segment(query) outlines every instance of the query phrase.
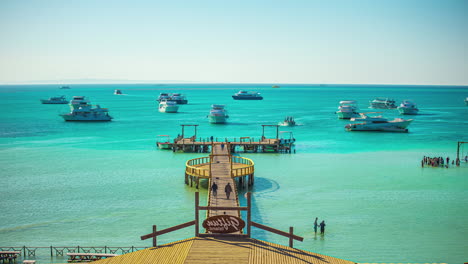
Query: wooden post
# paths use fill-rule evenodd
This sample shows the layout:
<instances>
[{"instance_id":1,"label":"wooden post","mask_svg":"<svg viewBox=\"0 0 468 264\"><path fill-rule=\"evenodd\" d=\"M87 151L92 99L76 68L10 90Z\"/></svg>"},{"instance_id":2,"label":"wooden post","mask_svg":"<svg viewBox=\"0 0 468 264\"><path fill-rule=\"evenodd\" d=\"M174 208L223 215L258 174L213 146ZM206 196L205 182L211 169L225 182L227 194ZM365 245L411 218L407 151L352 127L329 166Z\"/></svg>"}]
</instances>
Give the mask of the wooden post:
<instances>
[{"instance_id":1,"label":"wooden post","mask_svg":"<svg viewBox=\"0 0 468 264\"><path fill-rule=\"evenodd\" d=\"M289 230L290 235L289 240L289 247L293 248L293 227L290 227Z\"/></svg>"},{"instance_id":2,"label":"wooden post","mask_svg":"<svg viewBox=\"0 0 468 264\"><path fill-rule=\"evenodd\" d=\"M153 247L157 247L157 236L154 236L153 239ZM155 225L153 225L153 233L156 233L157 231L157 226Z\"/></svg>"},{"instance_id":3,"label":"wooden post","mask_svg":"<svg viewBox=\"0 0 468 264\"><path fill-rule=\"evenodd\" d=\"M198 237L199 235L199 192L195 192L195 236Z\"/></svg>"},{"instance_id":4,"label":"wooden post","mask_svg":"<svg viewBox=\"0 0 468 264\"><path fill-rule=\"evenodd\" d=\"M459 160L459 153L461 142L457 142L457 160Z\"/></svg>"},{"instance_id":5,"label":"wooden post","mask_svg":"<svg viewBox=\"0 0 468 264\"><path fill-rule=\"evenodd\" d=\"M181 134L183 140L184 136L184 125L182 125L182 136Z\"/></svg>"},{"instance_id":6,"label":"wooden post","mask_svg":"<svg viewBox=\"0 0 468 264\"><path fill-rule=\"evenodd\" d=\"M249 238L251 238L251 192L248 192L247 195L247 208L248 206L247 215L247 233Z\"/></svg>"}]
</instances>

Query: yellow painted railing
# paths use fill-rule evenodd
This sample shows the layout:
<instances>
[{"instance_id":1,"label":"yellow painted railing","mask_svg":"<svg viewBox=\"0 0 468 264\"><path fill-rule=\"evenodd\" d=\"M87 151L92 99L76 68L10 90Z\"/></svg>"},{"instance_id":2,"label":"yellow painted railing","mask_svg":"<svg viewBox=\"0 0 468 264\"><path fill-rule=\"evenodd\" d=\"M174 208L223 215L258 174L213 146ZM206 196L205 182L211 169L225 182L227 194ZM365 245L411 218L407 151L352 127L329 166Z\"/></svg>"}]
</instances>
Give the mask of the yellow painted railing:
<instances>
[{"instance_id":1,"label":"yellow painted railing","mask_svg":"<svg viewBox=\"0 0 468 264\"><path fill-rule=\"evenodd\" d=\"M197 158L186 161L186 168L185 172L189 175L204 178L211 178L210 168L210 164L212 161L210 157L200 157L202 158ZM243 176L250 175L254 173L254 164L253 160L246 158L235 156L231 156L231 162L233 167L231 173L231 177L238 177ZM234 168L234 166L240 164L243 166L240 168Z\"/></svg>"},{"instance_id":2,"label":"yellow painted railing","mask_svg":"<svg viewBox=\"0 0 468 264\"><path fill-rule=\"evenodd\" d=\"M250 175L254 173L254 163L252 159L242 157L234 156L232 156L231 159L232 164L241 164L246 165L240 168L233 168L231 172L231 177L238 177L243 176Z\"/></svg>"},{"instance_id":3,"label":"yellow painted railing","mask_svg":"<svg viewBox=\"0 0 468 264\"><path fill-rule=\"evenodd\" d=\"M201 158L197 158L189 160L186 163L186 174L193 176L200 177L209 178L210 176L210 169L205 167L203 168L200 166L205 165L209 165L211 161L211 157L203 157Z\"/></svg>"}]
</instances>

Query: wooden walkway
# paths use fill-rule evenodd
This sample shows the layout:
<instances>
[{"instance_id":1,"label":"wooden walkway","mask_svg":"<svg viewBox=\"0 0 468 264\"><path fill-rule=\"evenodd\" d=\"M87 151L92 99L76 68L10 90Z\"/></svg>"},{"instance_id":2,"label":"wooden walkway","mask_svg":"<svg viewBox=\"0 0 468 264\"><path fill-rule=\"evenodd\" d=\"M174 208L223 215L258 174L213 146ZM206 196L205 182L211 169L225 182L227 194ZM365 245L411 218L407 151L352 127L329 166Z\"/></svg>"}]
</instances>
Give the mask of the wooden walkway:
<instances>
[{"instance_id":1,"label":"wooden walkway","mask_svg":"<svg viewBox=\"0 0 468 264\"><path fill-rule=\"evenodd\" d=\"M230 162L230 158L229 151L225 145L222 149L222 144L215 144L212 153L213 157L213 161L211 165L211 171L212 175L208 185L211 187L214 181L218 186L217 196L215 196L211 190L209 193L208 203L210 207L211 206L235 207L239 206L237 195L237 191L236 184L231 175ZM208 217L225 214L240 217L239 211L228 211L214 210L210 210L206 213ZM233 191L230 195L230 199L228 199L224 190L228 183L230 184Z\"/></svg>"},{"instance_id":2,"label":"wooden walkway","mask_svg":"<svg viewBox=\"0 0 468 264\"><path fill-rule=\"evenodd\" d=\"M178 264L229 264L233 263L238 264L266 264L277 263L300 264L308 263L319 264L356 264L354 262L285 246L254 239L246 238L205 238L195 237L139 251L94 262L98 264L126 264L130 263L149 264L163 263Z\"/></svg>"}]
</instances>

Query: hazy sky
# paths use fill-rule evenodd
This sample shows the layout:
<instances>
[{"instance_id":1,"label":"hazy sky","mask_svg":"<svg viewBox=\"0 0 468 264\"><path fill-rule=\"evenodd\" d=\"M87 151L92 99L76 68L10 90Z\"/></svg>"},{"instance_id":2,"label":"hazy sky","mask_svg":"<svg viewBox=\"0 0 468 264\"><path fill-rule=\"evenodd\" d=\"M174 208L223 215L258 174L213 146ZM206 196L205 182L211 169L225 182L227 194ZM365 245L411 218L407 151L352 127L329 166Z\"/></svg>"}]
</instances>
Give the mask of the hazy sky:
<instances>
[{"instance_id":1,"label":"hazy sky","mask_svg":"<svg viewBox=\"0 0 468 264\"><path fill-rule=\"evenodd\" d=\"M0 83L74 79L112 79L154 81L162 80L208 82L310 83L434 84L468 85L468 0L441 0L437 1L423 0L316 1L274 0L197 1L91 0L64 1L42 0L0 0Z\"/></svg>"}]
</instances>

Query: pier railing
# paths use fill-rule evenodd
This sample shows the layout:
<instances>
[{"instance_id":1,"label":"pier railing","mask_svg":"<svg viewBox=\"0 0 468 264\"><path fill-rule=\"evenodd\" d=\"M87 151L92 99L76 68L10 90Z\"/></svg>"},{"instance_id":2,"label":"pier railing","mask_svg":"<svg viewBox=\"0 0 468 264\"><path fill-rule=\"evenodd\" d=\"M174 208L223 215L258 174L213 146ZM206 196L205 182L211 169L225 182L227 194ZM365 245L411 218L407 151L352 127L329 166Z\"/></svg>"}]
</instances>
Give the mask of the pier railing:
<instances>
[{"instance_id":1,"label":"pier railing","mask_svg":"<svg viewBox=\"0 0 468 264\"><path fill-rule=\"evenodd\" d=\"M211 164L211 158L209 157L200 157L202 158L197 158L189 160L186 163L186 174L192 176L208 178L211 176L210 167L206 168L200 167L203 165Z\"/></svg>"},{"instance_id":2,"label":"pier railing","mask_svg":"<svg viewBox=\"0 0 468 264\"><path fill-rule=\"evenodd\" d=\"M0 251L20 251L23 257L34 257L38 255L43 256L50 254L51 257L56 256L66 256L67 253L101 253L120 254L124 254L128 253L133 252L147 248L148 247L141 247L129 246L123 247L101 246L59 246L37 247L24 246L16 247L0 247Z\"/></svg>"},{"instance_id":3,"label":"pier railing","mask_svg":"<svg viewBox=\"0 0 468 264\"><path fill-rule=\"evenodd\" d=\"M240 168L232 168L231 173L231 177L237 177L241 176L252 175L254 172L254 163L252 159L241 157L235 156L231 156L231 163L233 164L237 163L238 164L243 164L247 166Z\"/></svg>"}]
</instances>

